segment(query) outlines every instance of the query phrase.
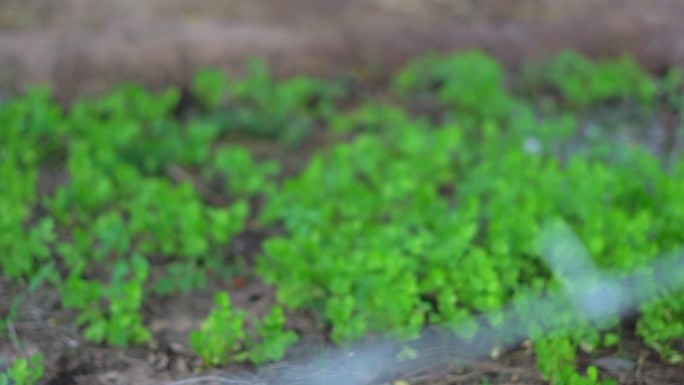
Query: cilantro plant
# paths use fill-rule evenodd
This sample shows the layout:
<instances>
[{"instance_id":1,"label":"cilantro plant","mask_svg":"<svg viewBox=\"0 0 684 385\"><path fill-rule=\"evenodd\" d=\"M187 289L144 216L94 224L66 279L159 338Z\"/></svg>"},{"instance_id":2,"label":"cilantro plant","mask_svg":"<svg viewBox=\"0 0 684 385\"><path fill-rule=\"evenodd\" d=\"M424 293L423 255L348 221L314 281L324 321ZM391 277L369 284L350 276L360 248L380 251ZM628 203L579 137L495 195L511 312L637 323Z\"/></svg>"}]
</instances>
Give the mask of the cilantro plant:
<instances>
[{"instance_id":1,"label":"cilantro plant","mask_svg":"<svg viewBox=\"0 0 684 385\"><path fill-rule=\"evenodd\" d=\"M281 359L289 346L297 341L297 336L293 331L284 331L285 317L282 308L277 306L271 309L271 313L262 320L256 322L253 333L246 331L244 325L247 314L241 310L233 309L229 295L225 292L220 292L215 295L215 306L202 324L199 330L192 331L190 335L190 342L192 347L203 359L208 366L218 366L232 362L249 361L258 364Z\"/></svg>"},{"instance_id":2,"label":"cilantro plant","mask_svg":"<svg viewBox=\"0 0 684 385\"><path fill-rule=\"evenodd\" d=\"M206 266L218 267L230 240L241 231L249 212L247 204L238 200L226 207L214 207L204 203L190 176L185 180L169 180L169 170L198 167L213 156L211 144L221 132L212 122L199 120L177 121L174 113L180 94L174 87L153 95L137 85L124 85L101 97L77 101L67 110L62 110L52 99L49 91L42 89L31 90L23 97L0 106L0 114L8 123L8 129L1 132L0 176L17 182L0 186L0 206L8 208L0 221L0 249L7 258L0 260L0 270L4 277L25 281L31 289L45 282L55 285L62 296L62 306L78 310L77 324L83 328L86 339L118 346L142 343L152 338L139 313L143 299L152 285L161 295L202 286L207 278ZM41 172L56 170L62 163L65 180L48 195L38 196L36 186ZM162 256L168 274L148 283L149 260ZM105 283L101 278L111 275L111 282Z\"/></svg>"},{"instance_id":3,"label":"cilantro plant","mask_svg":"<svg viewBox=\"0 0 684 385\"><path fill-rule=\"evenodd\" d=\"M0 374L0 385L34 385L40 380L44 373L43 359L42 355L36 353L28 359L23 357L17 358L7 370L6 372Z\"/></svg>"},{"instance_id":4,"label":"cilantro plant","mask_svg":"<svg viewBox=\"0 0 684 385\"><path fill-rule=\"evenodd\" d=\"M277 139L288 145L297 145L308 136L318 123L328 118L335 110L334 103L341 93L338 86L308 77L300 76L282 80L275 80L264 61L254 59L247 63L246 76L228 81L224 74L216 71L205 70L198 73L194 80L192 88L193 93L209 111L206 117L218 124L222 132L239 133L264 138Z\"/></svg>"},{"instance_id":5,"label":"cilantro plant","mask_svg":"<svg viewBox=\"0 0 684 385\"><path fill-rule=\"evenodd\" d=\"M59 126L61 113L50 101L51 94L48 90L41 88L28 90L23 99L12 100L0 106L0 119L3 123L3 128L0 132L0 179L6 182L0 185L0 251L4 257L0 259L0 273L5 277L29 280L39 275L46 275L52 267L50 260L50 248L55 238L55 222L49 217L36 218L32 214L32 207L40 202L36 189L40 162L50 159L54 149L51 145L41 146L37 144L49 139L50 126Z\"/></svg>"},{"instance_id":6,"label":"cilantro plant","mask_svg":"<svg viewBox=\"0 0 684 385\"><path fill-rule=\"evenodd\" d=\"M197 98L202 106L208 109L217 108L223 100L227 91L228 85L228 78L225 72L205 68L198 71L193 77L191 87L192 94Z\"/></svg>"},{"instance_id":7,"label":"cilantro plant","mask_svg":"<svg viewBox=\"0 0 684 385\"><path fill-rule=\"evenodd\" d=\"M262 195L273 191L275 187L273 178L280 173L280 164L273 160L261 162L255 160L247 148L235 146L226 146L217 149L212 160L212 174L219 174L224 181L225 190L233 196L240 197L247 197L255 195Z\"/></svg>"},{"instance_id":8,"label":"cilantro plant","mask_svg":"<svg viewBox=\"0 0 684 385\"><path fill-rule=\"evenodd\" d=\"M651 303L646 304L641 307L642 315L637 324L637 333L643 337L645 342L659 352L664 359L672 363L681 363L684 358L684 351L678 346L684 338L684 323L682 316L684 313L684 297L681 292L673 293Z\"/></svg>"},{"instance_id":9,"label":"cilantro plant","mask_svg":"<svg viewBox=\"0 0 684 385\"><path fill-rule=\"evenodd\" d=\"M407 121L407 112L400 106L387 103L381 103L370 101L354 109L343 114L337 114L330 118L331 129L336 132L343 134L362 131L364 132L381 131L397 124L401 124Z\"/></svg>"},{"instance_id":10,"label":"cilantro plant","mask_svg":"<svg viewBox=\"0 0 684 385\"><path fill-rule=\"evenodd\" d=\"M298 336L294 331L284 330L286 319L283 309L279 306L274 306L269 313L260 321L256 321L254 336L247 341L249 361L255 364L261 364L282 359L290 346L298 340Z\"/></svg>"},{"instance_id":11,"label":"cilantro plant","mask_svg":"<svg viewBox=\"0 0 684 385\"><path fill-rule=\"evenodd\" d=\"M535 341L534 347L537 357L539 369L547 380L552 384L577 385L617 385L617 381L610 379L600 380L597 367L589 365L586 369L586 374L583 375L577 372L575 366L575 352L577 348L568 338L548 338Z\"/></svg>"},{"instance_id":12,"label":"cilantro plant","mask_svg":"<svg viewBox=\"0 0 684 385\"><path fill-rule=\"evenodd\" d=\"M217 366L235 360L239 361L244 359L244 356L237 355L242 351L242 342L245 337L244 326L244 322L246 315L243 311L236 311L232 307L229 295L224 292L220 292L215 295L214 301L215 307L203 322L200 329L190 333L190 343L192 347L203 359L206 365Z\"/></svg>"},{"instance_id":13,"label":"cilantro plant","mask_svg":"<svg viewBox=\"0 0 684 385\"><path fill-rule=\"evenodd\" d=\"M137 255L132 258L131 263L120 262L115 267L110 285L104 285L96 281L85 280L74 274L67 281L61 294L63 302L66 307L81 309L81 313L75 322L85 328L84 333L85 338L94 342L106 342L111 345L124 347L130 344L138 344L148 341L151 337L150 331L143 325L140 310L144 293L142 284L147 280L149 266L147 262L142 256ZM102 299L109 301L108 308L103 308L100 304Z\"/></svg>"},{"instance_id":14,"label":"cilantro plant","mask_svg":"<svg viewBox=\"0 0 684 385\"><path fill-rule=\"evenodd\" d=\"M501 66L492 58L479 51L470 51L463 54L455 54L444 57L439 55L429 55L410 63L395 76L393 85L399 94L414 101L419 105L431 104L436 102L446 107L448 112L458 119L471 120L501 120L511 113L515 104L515 100L503 87L504 78Z\"/></svg>"},{"instance_id":15,"label":"cilantro plant","mask_svg":"<svg viewBox=\"0 0 684 385\"><path fill-rule=\"evenodd\" d=\"M549 86L558 91L563 98L565 105L575 109L584 109L598 106L602 103L614 101L623 102L634 101L639 103L640 108L651 108L659 90L655 80L640 67L631 57L625 56L617 59L598 61L592 60L574 51L563 51L545 65L535 65L527 68L526 81L538 91Z\"/></svg>"},{"instance_id":16,"label":"cilantro plant","mask_svg":"<svg viewBox=\"0 0 684 385\"><path fill-rule=\"evenodd\" d=\"M182 163L194 166L200 166L207 163L212 153L213 148L212 143L217 140L221 132L218 123L207 120L192 120L183 128L186 134L183 149L181 153L181 159Z\"/></svg>"}]
</instances>

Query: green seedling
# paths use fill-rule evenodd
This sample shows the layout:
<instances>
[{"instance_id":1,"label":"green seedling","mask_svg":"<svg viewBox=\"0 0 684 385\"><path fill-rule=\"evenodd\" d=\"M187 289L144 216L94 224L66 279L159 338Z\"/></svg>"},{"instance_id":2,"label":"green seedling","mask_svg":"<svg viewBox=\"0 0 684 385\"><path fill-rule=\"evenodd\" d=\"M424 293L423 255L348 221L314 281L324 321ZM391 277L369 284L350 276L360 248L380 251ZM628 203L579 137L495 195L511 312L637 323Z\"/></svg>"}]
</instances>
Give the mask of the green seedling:
<instances>
[{"instance_id":1,"label":"green seedling","mask_svg":"<svg viewBox=\"0 0 684 385\"><path fill-rule=\"evenodd\" d=\"M152 336L149 330L143 325L140 310L144 294L143 285L147 278L149 267L147 262L141 255L135 255L129 263L121 262L116 264L110 285L104 285L100 282L85 280L73 274L66 282L61 291L63 305L68 308L80 309L81 313L76 320L76 324L84 328L84 336L87 340L100 343L105 342L111 345L123 347L147 342ZM110 303L106 308L101 305L102 299Z\"/></svg>"},{"instance_id":2,"label":"green seedling","mask_svg":"<svg viewBox=\"0 0 684 385\"><path fill-rule=\"evenodd\" d=\"M7 370L6 372L0 372L0 385L34 385L41 379L44 373L43 358L41 354L36 353L28 359L23 357L17 358Z\"/></svg>"},{"instance_id":3,"label":"green seedling","mask_svg":"<svg viewBox=\"0 0 684 385\"><path fill-rule=\"evenodd\" d=\"M192 93L204 108L211 109L218 107L224 98L228 88L228 78L226 73L217 70L205 69L201 69L194 75L191 86Z\"/></svg>"},{"instance_id":4,"label":"green seedling","mask_svg":"<svg viewBox=\"0 0 684 385\"><path fill-rule=\"evenodd\" d=\"M245 331L244 324L246 316L245 311L233 309L229 295L225 292L220 292L215 295L214 307L199 329L191 332L190 337L191 346L201 356L207 366L216 366L223 365L233 362L249 361L255 364L260 364L281 359L290 345L297 341L298 337L294 332L284 330L285 316L282 308L278 306L273 307L268 315L261 320L255 321L254 331L250 332Z\"/></svg>"},{"instance_id":5,"label":"green seedling","mask_svg":"<svg viewBox=\"0 0 684 385\"><path fill-rule=\"evenodd\" d=\"M249 151L245 148L233 146L226 146L217 150L214 156L213 163L216 171L225 178L226 191L235 196L247 197L254 195L262 195L272 191L274 187L272 178L280 172L280 167L278 163L274 161L260 162L255 161Z\"/></svg>"},{"instance_id":6,"label":"green seedling","mask_svg":"<svg viewBox=\"0 0 684 385\"><path fill-rule=\"evenodd\" d=\"M667 361L671 363L681 363L684 359L684 352L678 345L677 341L684 339L684 322L682 316L684 313L684 296L680 293L673 293L673 294L654 302L646 304L642 307L642 315L637 324L637 333L644 338L645 342L659 352L660 355Z\"/></svg>"},{"instance_id":7,"label":"green seedling","mask_svg":"<svg viewBox=\"0 0 684 385\"><path fill-rule=\"evenodd\" d=\"M211 118L219 123L223 132L234 132L262 138L276 139L287 145L297 145L306 138L317 123L330 117L334 111L334 102L340 94L339 88L332 84L316 79L302 76L278 81L274 80L266 63L260 60L251 60L247 65L245 78L235 79L226 85L225 102L220 110L215 108ZM215 72L202 72L196 82L202 80L204 85L200 91L198 82L196 94L201 95L206 104L221 100L219 90L225 82L219 81L219 75Z\"/></svg>"},{"instance_id":8,"label":"green seedling","mask_svg":"<svg viewBox=\"0 0 684 385\"><path fill-rule=\"evenodd\" d=\"M461 54L456 54L445 57L437 55L429 55L424 58L412 62L395 76L393 87L403 96L421 103L439 103L446 107L457 119L468 120L474 119L478 121L491 120L497 121L505 118L513 110L515 101L503 87L503 72L501 66L489 56L477 51L471 51Z\"/></svg>"},{"instance_id":9,"label":"green seedling","mask_svg":"<svg viewBox=\"0 0 684 385\"><path fill-rule=\"evenodd\" d=\"M578 348L567 338L556 338L552 339L545 339L536 341L534 346L537 357L538 366L546 380L555 385L618 385L616 380L608 378L601 380L597 369L594 365L587 367L585 375L578 373L575 368L575 350Z\"/></svg>"},{"instance_id":10,"label":"green seedling","mask_svg":"<svg viewBox=\"0 0 684 385\"><path fill-rule=\"evenodd\" d=\"M246 357L243 351L243 342L245 338L244 323L246 313L233 309L228 293L220 292L215 295L214 302L215 306L207 317L202 323L200 329L191 332L189 338L192 347L200 356L207 366L217 366L236 361L244 361Z\"/></svg>"},{"instance_id":11,"label":"green seedling","mask_svg":"<svg viewBox=\"0 0 684 385\"><path fill-rule=\"evenodd\" d=\"M631 58L625 57L615 60L593 61L575 52L567 51L558 55L548 69L539 71L539 73L548 75L547 81L557 88L569 104L581 108L598 105L603 102L616 100L621 101L632 99L640 102L642 106L649 107L654 100L657 92L656 82Z\"/></svg>"},{"instance_id":12,"label":"green seedling","mask_svg":"<svg viewBox=\"0 0 684 385\"><path fill-rule=\"evenodd\" d=\"M258 365L270 362L281 360L290 346L298 340L296 333L284 329L285 325L286 319L283 309L279 306L274 306L269 314L260 321L256 321L255 331L248 344L248 353L250 362Z\"/></svg>"}]
</instances>

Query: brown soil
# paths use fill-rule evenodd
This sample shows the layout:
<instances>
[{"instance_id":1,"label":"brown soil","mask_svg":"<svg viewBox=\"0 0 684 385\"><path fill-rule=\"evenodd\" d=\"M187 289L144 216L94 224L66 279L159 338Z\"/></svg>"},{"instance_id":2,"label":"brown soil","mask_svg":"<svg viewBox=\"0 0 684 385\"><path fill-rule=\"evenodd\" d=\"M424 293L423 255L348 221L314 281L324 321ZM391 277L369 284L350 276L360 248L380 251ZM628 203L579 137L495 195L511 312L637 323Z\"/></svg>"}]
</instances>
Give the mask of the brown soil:
<instances>
[{"instance_id":1,"label":"brown soil","mask_svg":"<svg viewBox=\"0 0 684 385\"><path fill-rule=\"evenodd\" d=\"M351 66L369 66L378 71L393 71L409 57L430 50L458 50L476 46L503 60L510 68L572 47L594 56L610 56L629 52L654 72L672 65L684 65L684 2L676 0L450 0L256 0L244 1L188 0L3 0L0 4L0 98L34 84L51 84L62 100L102 92L120 81L136 81L152 87L186 83L197 68L205 66L221 67L239 73L246 57L266 58L279 75L300 72L331 75ZM188 348L187 331L198 326L210 308L212 289L226 289L218 285L201 292L162 301L148 301L145 307L146 322L154 332L156 343L133 349L111 349L87 343L71 325L72 314L59 310L57 295L52 292L39 292L28 299L14 325L16 334L23 344L22 350L0 339L0 357L12 359L23 353L41 352L46 358L47 372L43 384L150 384L191 377L198 363ZM421 383L481 384L485 377L493 384L543 384L529 353L514 352L497 361L480 362L463 372L449 371L411 379L411 384ZM684 368L660 364L651 351L632 341L626 351L638 365L635 370L618 373L622 384L681 384ZM253 315L261 315L273 302L273 291L254 278L243 286L230 289L236 305L248 309ZM314 319L299 314L290 321L310 345L323 345ZM10 295L21 288L9 288L6 282L0 282L0 313L6 309ZM259 240L248 233L235 246L254 253ZM224 368L218 373L225 373L238 368Z\"/></svg>"},{"instance_id":2,"label":"brown soil","mask_svg":"<svg viewBox=\"0 0 684 385\"><path fill-rule=\"evenodd\" d=\"M374 65L384 70L391 70L413 55L429 50L455 50L478 46L512 66L567 48L575 48L592 55L613 55L630 52L653 71L684 63L684 2L676 0L573 0L451 0L254 0L248 1L184 0L4 0L0 6L0 93L39 83L51 84L65 99L77 94L99 93L119 81L138 81L150 86L184 83L199 66L217 66L239 71L246 57L265 57L281 75L297 72L330 74L354 64Z\"/></svg>"}]
</instances>

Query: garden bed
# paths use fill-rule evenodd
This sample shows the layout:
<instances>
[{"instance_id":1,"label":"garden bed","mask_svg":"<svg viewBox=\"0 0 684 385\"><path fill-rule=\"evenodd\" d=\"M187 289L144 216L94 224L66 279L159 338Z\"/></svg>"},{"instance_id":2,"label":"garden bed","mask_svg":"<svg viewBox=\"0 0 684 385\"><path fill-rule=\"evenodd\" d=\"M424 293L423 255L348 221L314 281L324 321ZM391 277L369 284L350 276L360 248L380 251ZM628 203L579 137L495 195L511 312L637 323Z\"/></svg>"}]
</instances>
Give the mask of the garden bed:
<instances>
[{"instance_id":1,"label":"garden bed","mask_svg":"<svg viewBox=\"0 0 684 385\"><path fill-rule=\"evenodd\" d=\"M681 379L684 332L681 281L672 276L651 288L631 288L630 316L594 319L560 300L545 308L523 309L532 301L573 291L550 265L541 246L547 228L564 227L577 237L575 254L587 254L588 263L619 278L655 274L651 265L682 249L684 176L679 118L682 106L682 74L675 68L656 78L629 58L597 62L568 51L547 62L530 63L517 73L506 74L496 60L478 51L417 57L391 78L354 70L328 79L304 76L275 79L264 61L248 61L241 77L208 68L197 72L188 87L151 92L137 85L123 85L107 94L59 106L47 89L37 87L0 104L1 181L0 202L4 217L0 225L2 338L0 352L18 372L37 373L36 367L46 367L40 384L160 384L213 374L245 383L306 380L312 383L395 381L460 384L588 384L675 383ZM42 357L42 363L23 368L21 357ZM322 359L334 347L342 347L342 353ZM390 350L365 350L363 342ZM516 329L507 329L509 315L516 319ZM321 376L304 357L313 357Z\"/></svg>"}]
</instances>

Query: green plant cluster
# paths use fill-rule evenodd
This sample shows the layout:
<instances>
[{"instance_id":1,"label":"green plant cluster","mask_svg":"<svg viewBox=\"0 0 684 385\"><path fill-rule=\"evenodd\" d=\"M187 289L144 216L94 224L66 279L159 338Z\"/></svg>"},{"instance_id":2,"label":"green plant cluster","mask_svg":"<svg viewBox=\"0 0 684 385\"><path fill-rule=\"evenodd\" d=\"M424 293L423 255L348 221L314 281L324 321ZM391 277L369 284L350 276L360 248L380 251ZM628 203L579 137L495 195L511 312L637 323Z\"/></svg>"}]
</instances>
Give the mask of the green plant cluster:
<instances>
[{"instance_id":1,"label":"green plant cluster","mask_svg":"<svg viewBox=\"0 0 684 385\"><path fill-rule=\"evenodd\" d=\"M0 372L0 385L35 385L39 379L43 376L44 372L43 359L42 355L38 354L33 354L29 359L22 357L18 358L12 362L12 365L8 368L6 372Z\"/></svg>"},{"instance_id":2,"label":"green plant cluster","mask_svg":"<svg viewBox=\"0 0 684 385\"><path fill-rule=\"evenodd\" d=\"M153 294L168 295L205 286L208 279L230 274L232 267L226 261L231 240L243 230L250 211L246 198L270 183L267 179L278 166L272 162L262 166L238 146L212 146L221 130L212 124L194 119L179 121L174 113L180 94L174 88L154 95L137 86L122 86L104 97L75 102L67 111L58 107L47 89L35 89L2 105L0 119L5 124L0 133L0 178L5 181L0 188L0 203L3 213L0 220L0 269L2 276L26 282L32 290L46 281L59 290L63 307L78 310L77 324L83 328L87 340L119 346L142 343L152 338L142 319L141 307L146 297ZM219 204L209 204L196 186L217 174L231 181L231 187L243 194ZM151 280L149 269L157 265L166 272ZM45 186L51 176L63 179L56 187Z\"/></svg>"},{"instance_id":3,"label":"green plant cluster","mask_svg":"<svg viewBox=\"0 0 684 385\"><path fill-rule=\"evenodd\" d=\"M631 101L638 102L641 107L652 107L659 93L659 85L656 79L644 71L630 56L624 56L618 59L597 62L589 59L574 51L563 51L553 59L545 63L536 63L529 66L526 71L527 87L545 88L556 93L562 98L561 102L568 107L577 110L600 106L602 103Z\"/></svg>"},{"instance_id":4,"label":"green plant cluster","mask_svg":"<svg viewBox=\"0 0 684 385\"><path fill-rule=\"evenodd\" d=\"M213 174L220 173L225 176L224 181L224 190L232 196L244 198L263 195L273 191L275 187L275 178L279 175L281 167L277 161L269 160L258 162L255 160L248 149L240 146L225 146L215 152L212 161L211 174L205 176L205 179L209 180Z\"/></svg>"},{"instance_id":5,"label":"green plant cluster","mask_svg":"<svg viewBox=\"0 0 684 385\"><path fill-rule=\"evenodd\" d=\"M428 323L444 326L466 338L480 330L479 315L487 312L492 327L501 322L496 312L508 303L515 307L533 342L541 370L553 384L607 384L591 366L581 375L575 368L577 349L590 352L619 345L615 319L597 324L572 311L571 305L541 310L528 309L530 297L563 289L542 259L541 239L545 223L563 223L577 234L595 264L619 274L655 274L646 266L664 254L681 252L684 239L684 158L674 158L666 168L660 157L635 141L618 140L621 134L595 112L618 101L645 106L643 115L653 119L657 108L682 109L682 75L673 70L663 80L650 76L629 59L597 62L566 52L530 81L537 94L533 99L518 91L495 60L476 51L449 55L429 55L408 64L391 82L387 95L344 103L345 84L304 77L276 81L262 62L250 62L245 77L233 78L220 71L200 70L189 87L194 106L184 108L180 91L173 88L154 94L134 85L125 85L102 97L78 101L65 110L56 105L47 89L36 89L0 105L0 181L0 210L0 274L32 290L45 283L59 290L63 307L78 310L77 322L88 340L122 347L152 339L141 312L147 298L204 288L209 280L231 275L230 243L250 224L254 230L280 229L264 241L255 272L276 289L279 304L264 319L252 321L246 312L234 308L227 293L220 292L204 324L189 337L193 348L209 366L238 361L263 362L280 359L297 337L284 329L286 311L313 310L329 328L334 342L347 343L376 332L402 338L415 337ZM636 332L668 361L682 360L678 343L684 338L684 291L662 287L656 300L642 305ZM263 160L236 141L247 135L297 145L325 127L340 141L317 151L298 172L286 172L275 159ZM533 317L537 310L554 316L544 324ZM257 214L250 204L256 196L263 205ZM587 138L587 125L602 135ZM52 188L46 181L55 176L62 182Z\"/></svg>"},{"instance_id":6,"label":"green plant cluster","mask_svg":"<svg viewBox=\"0 0 684 385\"><path fill-rule=\"evenodd\" d=\"M582 385L618 385L614 379L608 379L600 380L598 370L596 366L591 365L587 367L584 374L579 373L576 368L576 352L579 347L567 338L547 338L536 341L534 346L538 361L539 368L546 380L553 384Z\"/></svg>"},{"instance_id":7,"label":"green plant cluster","mask_svg":"<svg viewBox=\"0 0 684 385\"><path fill-rule=\"evenodd\" d=\"M462 54L446 56L431 54L413 61L397 74L393 81L392 87L400 96L409 101L415 106L422 106L436 104L446 108L447 115L456 115L461 119L468 119L478 121L490 121L505 120L512 111L515 105L515 100L504 87L504 75L498 62L494 59L479 51L470 51Z\"/></svg>"},{"instance_id":8,"label":"green plant cluster","mask_svg":"<svg viewBox=\"0 0 684 385\"><path fill-rule=\"evenodd\" d=\"M395 85L402 98L398 104L372 102L335 121L337 130L357 133L352 141L340 144L314 158L300 174L285 181L281 190L271 198L261 216L264 224L283 223L289 234L266 240L258 272L278 288L279 299L291 309L316 309L331 326L333 339L342 343L376 331L413 337L427 322L457 326L457 332L467 335L476 332L475 315L524 298L539 289L557 290L558 285L540 258L538 242L542 225L547 219L560 218L578 233L598 267L632 273L665 253L679 251L684 238L682 204L684 165L680 159L671 170L665 169L658 157L639 145L585 143L579 148L564 145L577 134L581 122L568 112L539 113L538 106L514 95L503 87L503 72L494 61L479 53L465 53L444 58L432 57L409 64L397 77ZM576 56L559 58L559 63L575 60L582 63L578 76L596 85L565 91L569 103L600 103L631 95L646 103L665 90L629 60L595 64ZM671 347L684 336L678 327L666 328L681 319L682 291L667 294L667 301L644 305L639 334L666 357L677 358ZM615 345L615 333L601 334L599 327L616 326L616 322L599 325L578 321L568 308L559 310L560 324L579 325L563 343L584 346L590 349ZM428 97L451 112L437 116L402 113L424 102ZM549 86L566 89L573 80L559 75L549 79ZM567 377L558 383L580 383ZM597 380L592 368L587 381ZM540 327L529 321L531 332ZM630 82L613 81L622 76ZM607 147L612 156L603 156Z\"/></svg>"},{"instance_id":9,"label":"green plant cluster","mask_svg":"<svg viewBox=\"0 0 684 385\"><path fill-rule=\"evenodd\" d=\"M334 83L321 81L312 77L299 76L280 81L275 80L264 62L260 60L252 60L247 63L246 74L240 78L231 79L223 72L204 68L196 74L191 86L193 94L203 109L202 116L206 119L215 122L223 132L254 135L265 138L276 139L287 145L295 145L300 143L316 128L335 113L335 102L343 95L343 89Z\"/></svg>"},{"instance_id":10,"label":"green plant cluster","mask_svg":"<svg viewBox=\"0 0 684 385\"><path fill-rule=\"evenodd\" d=\"M217 366L233 362L249 361L256 364L261 364L282 359L288 347L298 340L298 336L292 331L288 331L284 329L286 319L282 308L278 306L273 307L270 313L261 320L254 321L253 333L246 332L244 324L247 314L243 311L233 309L229 294L225 292L220 292L215 295L215 306L202 324L200 329L191 332L190 337L191 346L203 359L206 365Z\"/></svg>"}]
</instances>

